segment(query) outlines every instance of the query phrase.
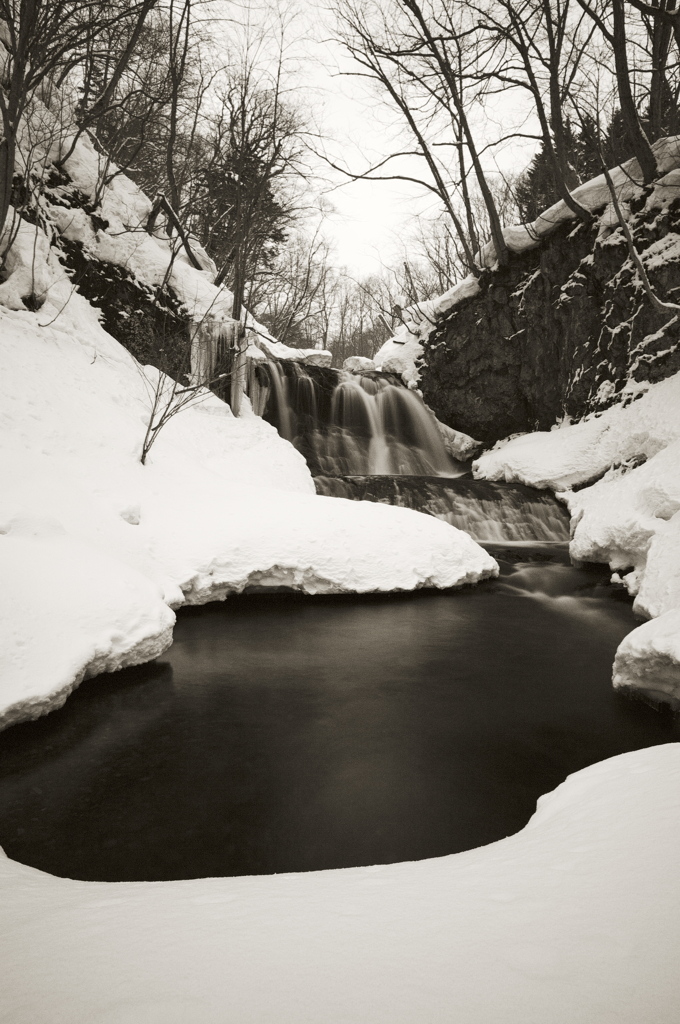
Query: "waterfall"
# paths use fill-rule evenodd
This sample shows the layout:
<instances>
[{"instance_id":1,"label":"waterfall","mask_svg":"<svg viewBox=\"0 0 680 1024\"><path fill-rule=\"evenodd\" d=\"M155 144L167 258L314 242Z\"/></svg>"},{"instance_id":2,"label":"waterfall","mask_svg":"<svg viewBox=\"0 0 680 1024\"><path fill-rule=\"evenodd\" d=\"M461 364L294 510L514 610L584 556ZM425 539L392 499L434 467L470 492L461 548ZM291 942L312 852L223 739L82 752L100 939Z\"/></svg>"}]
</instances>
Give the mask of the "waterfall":
<instances>
[{"instance_id":1,"label":"waterfall","mask_svg":"<svg viewBox=\"0 0 680 1024\"><path fill-rule=\"evenodd\" d=\"M289 361L270 360L251 371L250 395L254 405L264 409L264 415L304 456L315 479L317 492L321 495L387 503L425 512L469 533L477 541L489 544L528 543L566 543L569 538L569 514L551 494L526 487L473 480L465 475L466 465L454 461L447 453L436 420L416 393L405 388L394 375L376 373L361 375Z\"/></svg>"},{"instance_id":2,"label":"waterfall","mask_svg":"<svg viewBox=\"0 0 680 1024\"><path fill-rule=\"evenodd\" d=\"M383 502L426 512L468 532L475 540L485 543L556 543L569 541L569 516L565 508L550 494L519 485L501 484L467 478L449 479L438 477L391 477L359 476L341 478L320 476L314 479L318 493L329 496Z\"/></svg>"},{"instance_id":3,"label":"waterfall","mask_svg":"<svg viewBox=\"0 0 680 1024\"><path fill-rule=\"evenodd\" d=\"M267 367L271 380L271 395L264 416L303 453L314 476L377 475L395 475L454 476L465 471L447 453L435 420L418 395L399 384L397 378L378 374L365 376L292 362L287 363L270 360Z\"/></svg>"}]
</instances>

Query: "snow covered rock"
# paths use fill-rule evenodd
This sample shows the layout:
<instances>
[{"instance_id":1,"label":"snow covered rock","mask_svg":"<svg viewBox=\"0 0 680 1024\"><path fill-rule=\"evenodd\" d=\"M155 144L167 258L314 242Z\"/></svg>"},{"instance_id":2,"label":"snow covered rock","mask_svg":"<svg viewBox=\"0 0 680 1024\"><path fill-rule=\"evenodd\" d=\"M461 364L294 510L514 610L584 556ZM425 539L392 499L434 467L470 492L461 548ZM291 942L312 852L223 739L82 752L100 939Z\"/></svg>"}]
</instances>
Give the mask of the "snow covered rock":
<instances>
[{"instance_id":1,"label":"snow covered rock","mask_svg":"<svg viewBox=\"0 0 680 1024\"><path fill-rule=\"evenodd\" d=\"M479 455L483 447L481 443L468 435L456 430L437 420L437 425L444 442L445 447L448 453L454 458L461 461L467 461L474 458Z\"/></svg>"},{"instance_id":2,"label":"snow covered rock","mask_svg":"<svg viewBox=\"0 0 680 1024\"><path fill-rule=\"evenodd\" d=\"M676 708L680 707L680 607L676 607L645 623L631 632L619 645L614 664L613 682L615 687L642 691L653 699L670 703Z\"/></svg>"},{"instance_id":3,"label":"snow covered rock","mask_svg":"<svg viewBox=\"0 0 680 1024\"><path fill-rule=\"evenodd\" d=\"M343 370L353 373L360 373L363 371L372 371L376 369L376 366L374 360L365 357L357 356L351 356L344 360L343 366Z\"/></svg>"},{"instance_id":4,"label":"snow covered rock","mask_svg":"<svg viewBox=\"0 0 680 1024\"><path fill-rule=\"evenodd\" d=\"M613 466L650 458L680 438L680 373L659 383L631 389L624 397L630 399L637 393L640 397L628 404L617 404L599 415L593 415L578 423L565 425L551 431L526 434L498 444L476 462L472 472L479 478L524 483L533 487L563 490L588 484L600 477Z\"/></svg>"}]
</instances>

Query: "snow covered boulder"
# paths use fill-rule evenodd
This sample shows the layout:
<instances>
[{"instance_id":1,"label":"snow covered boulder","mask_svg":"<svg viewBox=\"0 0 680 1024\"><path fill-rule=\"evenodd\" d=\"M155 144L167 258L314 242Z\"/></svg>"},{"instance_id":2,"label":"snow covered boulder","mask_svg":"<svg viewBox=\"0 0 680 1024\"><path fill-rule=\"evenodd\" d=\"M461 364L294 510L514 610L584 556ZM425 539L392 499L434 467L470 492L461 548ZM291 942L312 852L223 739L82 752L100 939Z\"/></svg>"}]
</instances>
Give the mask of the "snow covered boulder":
<instances>
[{"instance_id":1,"label":"snow covered boulder","mask_svg":"<svg viewBox=\"0 0 680 1024\"><path fill-rule=\"evenodd\" d=\"M668 521L658 522L648 550L643 574L634 607L636 612L650 618L654 618L680 606L680 512L676 512Z\"/></svg>"},{"instance_id":2,"label":"snow covered boulder","mask_svg":"<svg viewBox=\"0 0 680 1024\"><path fill-rule=\"evenodd\" d=\"M0 644L0 729L19 720L36 718L62 705L71 691L86 677L151 660L170 647L175 616L163 600L158 587L136 570L67 535L60 523L43 517L25 515L0 525Z\"/></svg>"},{"instance_id":3,"label":"snow covered boulder","mask_svg":"<svg viewBox=\"0 0 680 1024\"><path fill-rule=\"evenodd\" d=\"M483 445L478 441L466 434L450 427L438 420L436 420L438 428L444 442L445 447L448 453L454 458L460 461L469 461L479 455Z\"/></svg>"},{"instance_id":4,"label":"snow covered boulder","mask_svg":"<svg viewBox=\"0 0 680 1024\"><path fill-rule=\"evenodd\" d=\"M344 360L343 366L343 370L353 373L358 373L375 370L376 366L374 360L365 357L357 356L351 356Z\"/></svg>"},{"instance_id":5,"label":"snow covered boulder","mask_svg":"<svg viewBox=\"0 0 680 1024\"><path fill-rule=\"evenodd\" d=\"M614 687L642 691L654 700L671 703L675 708L680 708L680 606L645 623L631 632L620 644L616 654L613 677Z\"/></svg>"},{"instance_id":6,"label":"snow covered boulder","mask_svg":"<svg viewBox=\"0 0 680 1024\"><path fill-rule=\"evenodd\" d=\"M422 342L417 333L412 333L406 325L401 325L395 333L394 337L385 342L374 358L375 369L400 374L405 383L416 385L419 378L417 362L423 352Z\"/></svg>"},{"instance_id":7,"label":"snow covered boulder","mask_svg":"<svg viewBox=\"0 0 680 1024\"><path fill-rule=\"evenodd\" d=\"M680 508L680 441L675 441L641 465L630 469L615 469L592 486L563 496L573 516L571 554L576 560L607 562L614 570L633 569L635 574L628 582L631 593L637 593L640 581L646 574L648 554L655 537L662 532L668 533L667 522ZM654 605L653 588L664 585L660 577L667 577L673 543L662 545L664 551L663 562L655 555L657 568L654 585L648 578L646 589L646 601ZM648 615L659 614L639 606L635 610Z\"/></svg>"}]
</instances>

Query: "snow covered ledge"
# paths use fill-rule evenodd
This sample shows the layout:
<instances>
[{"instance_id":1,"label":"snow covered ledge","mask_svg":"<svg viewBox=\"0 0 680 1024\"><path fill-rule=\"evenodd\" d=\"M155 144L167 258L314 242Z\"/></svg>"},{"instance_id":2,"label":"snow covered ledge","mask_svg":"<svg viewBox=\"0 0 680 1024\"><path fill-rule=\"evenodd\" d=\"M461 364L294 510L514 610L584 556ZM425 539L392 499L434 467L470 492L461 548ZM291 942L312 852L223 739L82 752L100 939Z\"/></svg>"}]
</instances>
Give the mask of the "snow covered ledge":
<instances>
[{"instance_id":1,"label":"snow covered ledge","mask_svg":"<svg viewBox=\"0 0 680 1024\"><path fill-rule=\"evenodd\" d=\"M542 800L527 827L510 838L466 853L412 863L307 873L149 883L90 883L57 878L0 857L2 1019L10 1024L245 1024L322 1022L501 1024L642 1024L675 1024L680 1017L680 996L676 980L680 943L677 860L680 843L680 744L668 744L618 756L578 772Z\"/></svg>"},{"instance_id":2,"label":"snow covered ledge","mask_svg":"<svg viewBox=\"0 0 680 1024\"><path fill-rule=\"evenodd\" d=\"M602 414L556 430L524 435L497 446L474 463L474 474L480 478L521 482L536 487L554 489L567 504L572 515L571 555L575 560L607 562L635 598L634 611L652 620L631 632L619 646L614 667L614 686L645 691L654 699L680 703L680 373L655 385L633 385L631 403L614 406Z\"/></svg>"},{"instance_id":3,"label":"snow covered ledge","mask_svg":"<svg viewBox=\"0 0 680 1024\"><path fill-rule=\"evenodd\" d=\"M680 708L680 608L676 608L638 627L625 637L618 648L614 664L613 681L616 688L642 691L654 700L671 704L675 709Z\"/></svg>"}]
</instances>

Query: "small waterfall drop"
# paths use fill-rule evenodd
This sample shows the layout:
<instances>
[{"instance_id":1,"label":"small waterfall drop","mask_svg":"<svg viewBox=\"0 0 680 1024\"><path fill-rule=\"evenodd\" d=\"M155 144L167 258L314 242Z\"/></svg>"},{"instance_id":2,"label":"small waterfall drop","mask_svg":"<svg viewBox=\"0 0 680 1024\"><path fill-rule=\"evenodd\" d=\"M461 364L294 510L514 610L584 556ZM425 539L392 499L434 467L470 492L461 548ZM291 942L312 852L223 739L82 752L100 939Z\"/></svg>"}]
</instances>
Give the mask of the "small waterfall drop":
<instances>
[{"instance_id":1,"label":"small waterfall drop","mask_svg":"<svg viewBox=\"0 0 680 1024\"><path fill-rule=\"evenodd\" d=\"M382 502L423 511L469 533L478 542L490 544L525 543L567 543L569 539L569 516L567 510L549 492L542 492L517 484L502 484L465 478L356 476L343 478L317 477L315 481L318 493L337 497Z\"/></svg>"},{"instance_id":2,"label":"small waterfall drop","mask_svg":"<svg viewBox=\"0 0 680 1024\"><path fill-rule=\"evenodd\" d=\"M271 360L266 364L271 380L271 394L265 414L282 436L291 441L305 457L314 476L378 475L457 476L465 470L448 455L435 420L418 395L402 386L388 375L364 376L291 362L285 363Z\"/></svg>"}]
</instances>

